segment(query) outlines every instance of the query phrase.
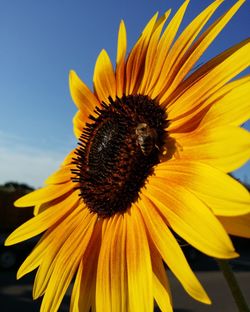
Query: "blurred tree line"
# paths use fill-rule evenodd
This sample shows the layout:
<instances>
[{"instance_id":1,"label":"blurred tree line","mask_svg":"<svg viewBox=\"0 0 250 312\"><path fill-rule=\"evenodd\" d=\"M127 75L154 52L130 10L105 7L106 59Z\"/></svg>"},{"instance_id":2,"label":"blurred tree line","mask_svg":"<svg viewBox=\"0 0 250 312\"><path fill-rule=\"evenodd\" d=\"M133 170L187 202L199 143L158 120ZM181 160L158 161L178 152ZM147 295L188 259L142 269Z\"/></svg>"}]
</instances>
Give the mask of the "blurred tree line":
<instances>
[{"instance_id":1,"label":"blurred tree line","mask_svg":"<svg viewBox=\"0 0 250 312\"><path fill-rule=\"evenodd\" d=\"M0 232L10 232L33 216L33 207L27 208L15 208L14 203L18 198L34 190L35 189L24 183L8 182L0 186Z\"/></svg>"}]
</instances>

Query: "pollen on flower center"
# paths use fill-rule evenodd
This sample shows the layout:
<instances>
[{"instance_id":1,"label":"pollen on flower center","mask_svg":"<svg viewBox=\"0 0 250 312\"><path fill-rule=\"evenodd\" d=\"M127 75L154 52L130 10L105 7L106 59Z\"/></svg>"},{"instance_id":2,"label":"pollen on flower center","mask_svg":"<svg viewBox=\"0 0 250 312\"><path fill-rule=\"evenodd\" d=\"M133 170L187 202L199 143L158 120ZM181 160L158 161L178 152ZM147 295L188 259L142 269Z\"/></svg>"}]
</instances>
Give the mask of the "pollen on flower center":
<instances>
[{"instance_id":1,"label":"pollen on flower center","mask_svg":"<svg viewBox=\"0 0 250 312\"><path fill-rule=\"evenodd\" d=\"M79 146L76 150L76 157L74 161L76 168L72 170L73 176L72 180L78 183L80 194L90 211L96 213L101 217L108 217L118 212L125 212L138 198L140 189L143 187L147 178L153 171L153 166L159 162L159 154L164 143L165 138L166 118L165 113L161 107L154 101L145 96L139 95L118 97L115 102L110 98L110 104L102 103L101 107L97 107L94 112L95 116L88 116L94 122L86 124L79 141Z\"/></svg>"}]
</instances>

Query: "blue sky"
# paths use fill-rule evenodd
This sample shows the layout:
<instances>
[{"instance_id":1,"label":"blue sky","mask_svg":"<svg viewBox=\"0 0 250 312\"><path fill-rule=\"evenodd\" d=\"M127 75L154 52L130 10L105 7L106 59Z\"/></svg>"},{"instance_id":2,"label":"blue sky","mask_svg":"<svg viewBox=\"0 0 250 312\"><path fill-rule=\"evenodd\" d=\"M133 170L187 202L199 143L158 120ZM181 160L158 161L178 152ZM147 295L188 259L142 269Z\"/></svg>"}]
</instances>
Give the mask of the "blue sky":
<instances>
[{"instance_id":1,"label":"blue sky","mask_svg":"<svg viewBox=\"0 0 250 312\"><path fill-rule=\"evenodd\" d=\"M158 10L162 15L169 7L175 12L183 1L177 0L129 0L125 1L109 0L104 1L72 0L41 0L5 0L0 2L0 105L1 109L0 120L0 183L12 180L20 182L24 182L36 187L41 186L44 179L56 168L67 153L77 145L72 130L72 118L76 110L70 96L68 88L68 71L74 69L87 84L92 88L92 77L95 60L102 48L106 49L114 63L116 50L117 32L120 20L124 19L127 28L129 48L135 43L142 29L151 16ZM250 23L249 18L250 2L248 0L201 59L202 63L225 49L249 36ZM213 1L203 0L191 0L182 28L199 12ZM238 177L250 181L250 164L237 172ZM236 1L226 0L217 11L214 17L218 17Z\"/></svg>"}]
</instances>

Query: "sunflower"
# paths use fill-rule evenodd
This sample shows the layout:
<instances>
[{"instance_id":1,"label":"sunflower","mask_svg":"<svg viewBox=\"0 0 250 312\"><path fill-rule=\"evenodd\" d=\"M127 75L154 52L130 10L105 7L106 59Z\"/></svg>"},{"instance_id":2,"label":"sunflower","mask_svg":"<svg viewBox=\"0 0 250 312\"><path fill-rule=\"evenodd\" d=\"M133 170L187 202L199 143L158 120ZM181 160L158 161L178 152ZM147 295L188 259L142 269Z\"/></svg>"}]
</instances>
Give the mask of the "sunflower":
<instances>
[{"instance_id":1,"label":"sunflower","mask_svg":"<svg viewBox=\"0 0 250 312\"><path fill-rule=\"evenodd\" d=\"M88 88L72 70L69 78L70 92L78 110L73 120L74 132L78 140L78 145L64 160L59 170L48 178L45 186L17 200L14 204L19 207L34 206L34 217L14 231L7 239L6 245L14 244L44 232L37 245L21 266L17 274L17 279L37 268L33 291L33 298L44 296L40 311L57 311L69 285L74 280L70 307L70 311L153 311L154 299L162 311L172 311L171 293L164 264L170 269L191 297L209 305L210 299L188 264L176 237L180 237L203 253L216 258L229 259L237 256L228 234L249 237L250 201L249 191L227 174L243 165L250 157L250 134L239 126L247 120L250 114L249 99L250 76L231 80L250 65L250 48L249 39L237 44L194 70L195 63L245 1L238 1L223 15L202 32L202 30L222 1L214 2L206 8L175 38L189 1L184 2L172 19L166 24L170 10L159 18L157 14L149 21L130 53L126 56L126 32L124 22L119 25L116 65L115 71L106 50L102 50L97 59L93 77L93 92Z\"/></svg>"}]
</instances>

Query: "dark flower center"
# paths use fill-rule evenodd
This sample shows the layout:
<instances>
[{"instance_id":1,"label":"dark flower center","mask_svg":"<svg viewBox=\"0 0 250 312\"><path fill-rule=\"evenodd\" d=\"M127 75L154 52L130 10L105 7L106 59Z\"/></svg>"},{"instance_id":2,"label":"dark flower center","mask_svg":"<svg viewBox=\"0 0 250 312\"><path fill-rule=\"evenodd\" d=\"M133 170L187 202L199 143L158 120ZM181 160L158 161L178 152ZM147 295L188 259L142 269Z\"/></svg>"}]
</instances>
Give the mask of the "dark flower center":
<instances>
[{"instance_id":1,"label":"dark flower center","mask_svg":"<svg viewBox=\"0 0 250 312\"><path fill-rule=\"evenodd\" d=\"M95 111L95 117L91 115L89 117L94 123L87 123L79 140L79 146L76 150L76 157L74 161L76 168L72 170L73 176L72 180L78 183L80 194L90 211L96 213L101 217L109 217L118 212L122 213L129 209L132 203L138 199L140 189L144 186L148 176L153 173L153 168L159 161L159 157L166 138L166 132L163 130L167 127L166 115L162 108L154 101L145 96L139 95L118 97L115 102L110 98L110 104L102 103L101 107L96 107Z\"/></svg>"}]
</instances>

